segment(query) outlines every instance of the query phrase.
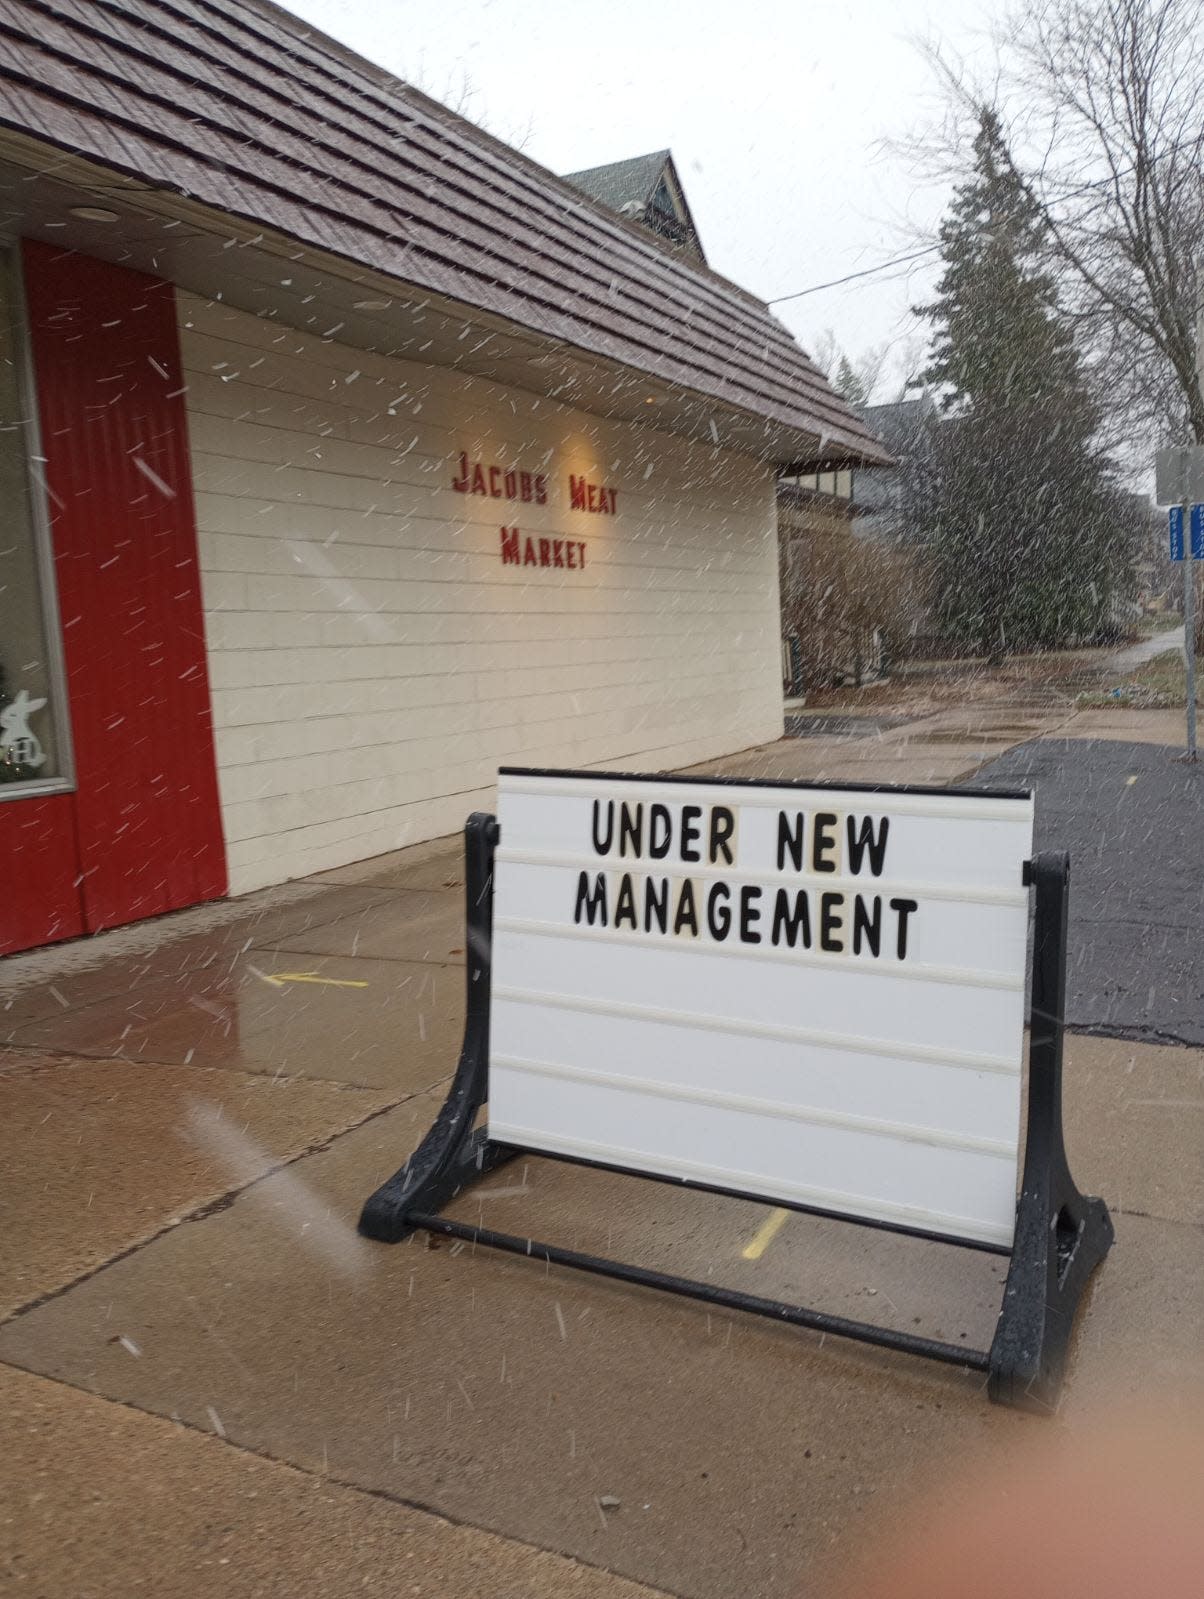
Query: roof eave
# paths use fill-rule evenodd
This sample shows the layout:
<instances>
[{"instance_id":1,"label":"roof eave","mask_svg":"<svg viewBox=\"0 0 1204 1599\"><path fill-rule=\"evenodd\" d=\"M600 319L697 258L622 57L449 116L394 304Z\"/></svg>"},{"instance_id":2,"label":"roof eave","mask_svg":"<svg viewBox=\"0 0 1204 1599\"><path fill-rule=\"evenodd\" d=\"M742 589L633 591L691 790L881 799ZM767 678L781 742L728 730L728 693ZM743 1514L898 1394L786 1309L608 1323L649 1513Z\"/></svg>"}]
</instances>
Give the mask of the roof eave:
<instances>
[{"instance_id":1,"label":"roof eave","mask_svg":"<svg viewBox=\"0 0 1204 1599\"><path fill-rule=\"evenodd\" d=\"M872 467L892 468L898 465L898 458L891 456L877 441L867 440L863 443L851 441L838 445L826 440L818 457L792 460L783 464L778 475L785 477L797 474Z\"/></svg>"},{"instance_id":2,"label":"roof eave","mask_svg":"<svg viewBox=\"0 0 1204 1599\"><path fill-rule=\"evenodd\" d=\"M70 152L49 172L41 152L59 146L21 131L0 128L0 152L17 161L44 182L64 181L80 185L84 195L112 202L117 188L126 204L169 220L186 220L227 244L240 235L240 252L266 252L360 289L378 288L404 302L417 298L423 305L501 334L514 328L551 351L603 373L626 374L658 392L657 413L630 412L625 419L717 444L762 460L779 470L809 472L856 465L891 465L891 459L868 435L864 441L824 428L818 417L809 427L788 409L762 409L660 376L646 368L594 352L586 346L552 338L537 328L467 301L452 299L351 255L341 255L285 232L264 227L255 217L219 208L137 174ZM543 385L533 370L519 383L503 375L495 380L556 398L555 384ZM165 274L191 292L210 293L221 286L188 281L168 270ZM565 399L596 415L620 415L602 404ZM125 251L120 234L110 233L103 241ZM286 308L280 321L306 329L290 319ZM129 261L155 271L155 263ZM46 242L65 242L60 232ZM680 411L679 427L668 419Z\"/></svg>"}]
</instances>

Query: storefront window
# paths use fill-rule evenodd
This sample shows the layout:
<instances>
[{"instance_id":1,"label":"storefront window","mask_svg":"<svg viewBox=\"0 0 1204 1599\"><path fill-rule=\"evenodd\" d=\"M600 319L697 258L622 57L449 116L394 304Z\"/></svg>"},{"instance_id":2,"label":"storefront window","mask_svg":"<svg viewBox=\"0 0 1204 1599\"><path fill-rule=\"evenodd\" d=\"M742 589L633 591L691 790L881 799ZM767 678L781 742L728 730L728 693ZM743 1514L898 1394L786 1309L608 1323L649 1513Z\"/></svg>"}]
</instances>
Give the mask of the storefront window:
<instances>
[{"instance_id":1,"label":"storefront window","mask_svg":"<svg viewBox=\"0 0 1204 1599\"><path fill-rule=\"evenodd\" d=\"M36 438L28 386L24 379L19 283L12 254L0 251L0 798L15 797L27 785L65 777L65 743L55 648L53 585L44 532L37 514L31 470Z\"/></svg>"}]
</instances>

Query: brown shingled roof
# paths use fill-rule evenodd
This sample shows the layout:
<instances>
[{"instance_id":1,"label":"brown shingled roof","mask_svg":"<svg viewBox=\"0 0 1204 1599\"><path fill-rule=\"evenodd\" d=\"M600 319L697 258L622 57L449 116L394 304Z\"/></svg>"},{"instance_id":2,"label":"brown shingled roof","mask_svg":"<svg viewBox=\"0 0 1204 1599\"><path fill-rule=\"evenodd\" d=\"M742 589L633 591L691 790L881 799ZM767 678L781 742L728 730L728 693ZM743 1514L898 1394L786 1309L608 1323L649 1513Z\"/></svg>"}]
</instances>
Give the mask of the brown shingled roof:
<instances>
[{"instance_id":1,"label":"brown shingled roof","mask_svg":"<svg viewBox=\"0 0 1204 1599\"><path fill-rule=\"evenodd\" d=\"M832 454L881 460L881 448L766 307L746 292L606 212L550 172L263 0L0 0L0 123L413 285L777 424L821 437Z\"/></svg>"}]
</instances>

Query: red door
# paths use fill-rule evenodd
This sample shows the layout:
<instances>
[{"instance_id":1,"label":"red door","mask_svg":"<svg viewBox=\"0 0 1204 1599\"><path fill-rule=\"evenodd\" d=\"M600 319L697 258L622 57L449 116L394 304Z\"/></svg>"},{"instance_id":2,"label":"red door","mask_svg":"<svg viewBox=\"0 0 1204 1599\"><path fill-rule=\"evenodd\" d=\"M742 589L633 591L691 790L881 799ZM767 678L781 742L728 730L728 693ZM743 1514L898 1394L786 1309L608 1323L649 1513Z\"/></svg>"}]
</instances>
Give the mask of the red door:
<instances>
[{"instance_id":1,"label":"red door","mask_svg":"<svg viewBox=\"0 0 1204 1599\"><path fill-rule=\"evenodd\" d=\"M28 241L24 247L26 292L65 655L77 791L72 799L84 925L94 931L223 895L227 882L217 789L185 410L172 285L112 264Z\"/></svg>"}]
</instances>

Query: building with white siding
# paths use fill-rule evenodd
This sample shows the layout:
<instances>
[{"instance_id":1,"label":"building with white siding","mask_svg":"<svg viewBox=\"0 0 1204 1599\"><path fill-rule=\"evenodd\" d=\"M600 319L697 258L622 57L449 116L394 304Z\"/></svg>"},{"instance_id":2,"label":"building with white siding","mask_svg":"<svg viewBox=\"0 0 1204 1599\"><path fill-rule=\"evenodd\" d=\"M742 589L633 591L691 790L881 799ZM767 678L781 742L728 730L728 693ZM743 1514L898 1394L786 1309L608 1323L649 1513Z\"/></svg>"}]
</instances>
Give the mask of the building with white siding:
<instances>
[{"instance_id":1,"label":"building with white siding","mask_svg":"<svg viewBox=\"0 0 1204 1599\"><path fill-rule=\"evenodd\" d=\"M0 558L0 828L24 867L0 920L0 953L344 864L459 828L468 810L489 806L499 764L667 769L778 737L782 729L774 482L780 470L834 470L881 457L877 446L764 306L708 269L261 0L120 0L87 13L55 1L6 7L0 70L0 174L9 213L3 280L8 381L0 463L19 500L17 538Z\"/></svg>"}]
</instances>

